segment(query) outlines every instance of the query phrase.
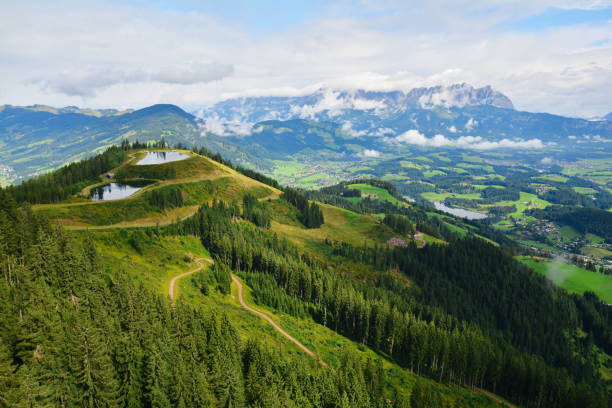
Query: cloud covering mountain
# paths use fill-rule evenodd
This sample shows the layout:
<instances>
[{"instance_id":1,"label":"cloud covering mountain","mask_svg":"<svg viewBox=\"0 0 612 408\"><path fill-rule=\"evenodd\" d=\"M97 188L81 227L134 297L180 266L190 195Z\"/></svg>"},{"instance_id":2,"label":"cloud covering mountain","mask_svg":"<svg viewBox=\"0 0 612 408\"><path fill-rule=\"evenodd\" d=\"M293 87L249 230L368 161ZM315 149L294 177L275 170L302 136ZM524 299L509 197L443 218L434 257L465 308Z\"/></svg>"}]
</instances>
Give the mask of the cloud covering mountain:
<instances>
[{"instance_id":1,"label":"cloud covering mountain","mask_svg":"<svg viewBox=\"0 0 612 408\"><path fill-rule=\"evenodd\" d=\"M294 118L310 119L314 120L325 119L331 120L340 118L348 111L364 111L383 117L416 109L457 108L486 105L500 108L513 109L513 104L508 97L488 86L477 88L465 83L446 86L441 85L425 88L415 88L407 92L398 90L386 92L377 91L320 89L308 95L289 97L253 97L235 98L220 102L207 109L200 110L198 115L209 121L208 130L214 133L226 133L220 130L219 122L224 121L230 125L244 122L251 123L267 120L286 120Z\"/></svg>"},{"instance_id":2,"label":"cloud covering mountain","mask_svg":"<svg viewBox=\"0 0 612 408\"><path fill-rule=\"evenodd\" d=\"M512 101L502 93L489 86L477 88L465 83L416 88L404 92L400 90L388 91L348 90L324 88L304 95L239 97L226 100L198 112L202 125L204 137L211 134L221 137L249 152L266 151L265 155L281 159L286 155L316 152L328 158L344 160L348 157L367 159L407 152L414 148L456 148L480 151L505 150L544 151L548 149L567 149L577 152L605 148L612 142L612 125L608 123L515 110Z\"/></svg>"}]
</instances>

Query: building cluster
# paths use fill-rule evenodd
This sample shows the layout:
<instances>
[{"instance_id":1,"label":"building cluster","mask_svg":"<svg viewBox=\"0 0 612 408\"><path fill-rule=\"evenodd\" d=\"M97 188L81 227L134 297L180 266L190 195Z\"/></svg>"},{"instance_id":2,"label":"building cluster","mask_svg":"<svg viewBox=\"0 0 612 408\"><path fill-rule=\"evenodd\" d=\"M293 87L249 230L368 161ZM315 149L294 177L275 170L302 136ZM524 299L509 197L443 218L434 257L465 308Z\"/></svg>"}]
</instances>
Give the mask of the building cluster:
<instances>
[{"instance_id":1,"label":"building cluster","mask_svg":"<svg viewBox=\"0 0 612 408\"><path fill-rule=\"evenodd\" d=\"M401 247L405 247L408 245L407 244L403 239L396 237L392 237L387 241L387 245L392 246Z\"/></svg>"}]
</instances>

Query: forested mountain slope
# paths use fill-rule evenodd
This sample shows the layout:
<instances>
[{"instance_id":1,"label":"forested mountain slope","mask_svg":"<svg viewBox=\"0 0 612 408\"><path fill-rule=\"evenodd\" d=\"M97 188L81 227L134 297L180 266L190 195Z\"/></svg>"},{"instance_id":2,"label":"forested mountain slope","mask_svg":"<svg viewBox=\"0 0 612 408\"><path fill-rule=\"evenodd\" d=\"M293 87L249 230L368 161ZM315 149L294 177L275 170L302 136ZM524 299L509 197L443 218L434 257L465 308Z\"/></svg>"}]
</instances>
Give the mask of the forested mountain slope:
<instances>
[{"instance_id":1,"label":"forested mountain slope","mask_svg":"<svg viewBox=\"0 0 612 408\"><path fill-rule=\"evenodd\" d=\"M122 180L146 179L154 182L128 198L96 203L87 198L91 184L66 201L29 207L26 199L53 188L44 180L0 191L0 250L2 274L1 338L6 345L1 364L8 380L0 383L12 402L29 400L38 405L99 399L103 406L382 406L483 406L494 403L475 391L481 387L523 406L609 407L610 381L603 377L612 351L611 309L594 296L570 296L513 259L510 247L491 245L484 236L458 234L449 222L428 214L422 207L402 202L401 206L362 203L349 210L307 200L305 191L278 188L272 179L212 159L210 151L193 149L185 160L156 165L137 166L145 151L123 145L124 162L112 168L113 180L101 174L100 185ZM286 316L280 324L316 352L334 356L331 371L298 354L288 357L269 344L240 340L265 333L252 317L244 317L233 307L231 272L243 279L256 305ZM176 306L162 296L171 277L180 274L181 251L212 257L215 265L182 281ZM81 231L69 232L47 221L48 216ZM346 357L332 344L350 344ZM373 350L378 355L370 364L365 356ZM377 369L375 359L382 359L385 369ZM173 275L164 271L166 263L172 264Z\"/></svg>"},{"instance_id":2,"label":"forested mountain slope","mask_svg":"<svg viewBox=\"0 0 612 408\"><path fill-rule=\"evenodd\" d=\"M362 366L359 360L348 354L336 371L315 368L308 358L295 357L289 360L281 353L254 340L243 342L227 316L219 316L210 310L186 304L180 300L174 305L166 299L133 283L118 271L108 274L101 273L97 252L90 239L80 242L30 211L18 208L3 192L1 198L0 220L2 267L0 322L0 405L10 407L83 406L111 407L228 406L236 407L253 406L386 406L378 385L379 378L374 366Z\"/></svg>"},{"instance_id":3,"label":"forested mountain slope","mask_svg":"<svg viewBox=\"0 0 612 408\"><path fill-rule=\"evenodd\" d=\"M517 111L506 97L490 88L474 89L465 83L446 88L415 89L409 95L398 92L344 92L328 90L297 98L272 97L229 99L199 112L197 117L173 105L155 105L137 110L55 108L37 105L26 107L0 105L0 167L6 166L5 182L15 182L58 167L67 162L85 158L125 139L147 141L163 138L172 144L181 143L186 146L205 146L242 165L271 172L278 165L274 160L296 159L293 155L308 158L316 151L320 162L327 160L361 162L380 155L408 154L414 148L450 148L486 151L512 149L542 153L541 159L552 150L560 159L586 157L590 154L605 155L605 147L612 138L611 121L591 121L548 114ZM375 150L379 154L372 156L364 156L364 150Z\"/></svg>"}]
</instances>

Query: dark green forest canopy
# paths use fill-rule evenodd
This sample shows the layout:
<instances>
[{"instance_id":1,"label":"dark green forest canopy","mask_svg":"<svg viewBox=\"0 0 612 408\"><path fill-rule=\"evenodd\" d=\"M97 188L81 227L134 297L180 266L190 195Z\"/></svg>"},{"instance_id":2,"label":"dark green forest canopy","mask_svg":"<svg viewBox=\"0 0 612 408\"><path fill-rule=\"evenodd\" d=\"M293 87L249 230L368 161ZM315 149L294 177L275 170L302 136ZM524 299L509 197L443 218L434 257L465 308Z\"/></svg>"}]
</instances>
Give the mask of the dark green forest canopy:
<instances>
[{"instance_id":1,"label":"dark green forest canopy","mask_svg":"<svg viewBox=\"0 0 612 408\"><path fill-rule=\"evenodd\" d=\"M589 232L600 236L607 240L612 240L612 212L594 208L552 206L542 210L538 209L530 210L529 213L535 216L566 224L571 226L581 233L585 233Z\"/></svg>"},{"instance_id":2,"label":"dark green forest canopy","mask_svg":"<svg viewBox=\"0 0 612 408\"><path fill-rule=\"evenodd\" d=\"M316 203L310 202L302 192L296 189L290 188L285 188L281 197L300 211L299 220L308 228L319 228L324 222L324 218L321 209Z\"/></svg>"},{"instance_id":3,"label":"dark green forest canopy","mask_svg":"<svg viewBox=\"0 0 612 408\"><path fill-rule=\"evenodd\" d=\"M99 176L121 164L127 157L124 150L119 147L111 147L103 153L94 157L67 165L51 173L28 180L18 185L10 186L6 188L18 202L28 202L33 204L42 203L53 203L67 199L79 191L85 186L99 182Z\"/></svg>"},{"instance_id":4,"label":"dark green forest canopy","mask_svg":"<svg viewBox=\"0 0 612 408\"><path fill-rule=\"evenodd\" d=\"M117 271L101 273L97 251L89 238L80 243L60 228L39 217L26 206L20 207L4 192L0 191L0 363L0 407L21 407L92 406L99 407L288 407L406 407L407 402L398 397L391 403L384 398L380 384L385 384L385 372L373 361L362 364L360 359L347 353L335 371L323 369L308 357L288 359L274 347L269 347L254 340L242 342L228 318L178 301L174 306L169 300L134 284Z\"/></svg>"},{"instance_id":5,"label":"dark green forest canopy","mask_svg":"<svg viewBox=\"0 0 612 408\"><path fill-rule=\"evenodd\" d=\"M405 367L438 380L486 388L523 404L543 404L547 406L607 406L606 386L598 371L597 347L610 352L610 313L595 296L577 299L554 287L496 247L477 239L458 240L446 245L430 245L425 252L414 247L389 249L381 247L360 248L341 243L329 243L335 255L384 268L397 267L418 283L420 288L412 291L391 278L383 279L374 288L334 274L328 267L299 252L293 245L253 226L233 222L231 206L216 201L212 206L204 205L194 217L163 229L165 234L187 234L200 236L204 245L217 257L247 279L259 301L298 316L309 314L315 321L388 356ZM580 340L573 335L578 328L589 331L587 339Z\"/></svg>"}]
</instances>

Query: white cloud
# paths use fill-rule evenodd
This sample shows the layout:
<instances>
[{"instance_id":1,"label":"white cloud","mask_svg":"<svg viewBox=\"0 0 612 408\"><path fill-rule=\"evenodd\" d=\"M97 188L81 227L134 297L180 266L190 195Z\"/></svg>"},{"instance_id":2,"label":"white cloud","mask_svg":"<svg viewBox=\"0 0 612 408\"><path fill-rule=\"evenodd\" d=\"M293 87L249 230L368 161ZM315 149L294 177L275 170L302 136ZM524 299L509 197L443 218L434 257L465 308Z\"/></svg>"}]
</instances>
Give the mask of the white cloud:
<instances>
[{"instance_id":1,"label":"white cloud","mask_svg":"<svg viewBox=\"0 0 612 408\"><path fill-rule=\"evenodd\" d=\"M225 135L225 128L222 121L216 116L210 116L205 118L201 117L205 121L203 126L205 131L221 136Z\"/></svg>"},{"instance_id":2,"label":"white cloud","mask_svg":"<svg viewBox=\"0 0 612 408\"><path fill-rule=\"evenodd\" d=\"M362 130L358 131L354 129L353 129L351 121L347 121L342 124L342 125L341 129L346 133L352 137L359 137L367 135L367 130Z\"/></svg>"},{"instance_id":3,"label":"white cloud","mask_svg":"<svg viewBox=\"0 0 612 408\"><path fill-rule=\"evenodd\" d=\"M419 100L421 107L425 108L429 108L438 106L445 107L462 107L469 103L469 101L464 94L458 94L450 91L447 87L442 87L440 91L429 94L426 94L420 97Z\"/></svg>"},{"instance_id":4,"label":"white cloud","mask_svg":"<svg viewBox=\"0 0 612 408\"><path fill-rule=\"evenodd\" d=\"M358 156L368 158L375 158L380 157L381 153L379 151L371 149L366 149L359 153L358 152Z\"/></svg>"},{"instance_id":5,"label":"white cloud","mask_svg":"<svg viewBox=\"0 0 612 408\"><path fill-rule=\"evenodd\" d=\"M534 138L535 139L523 140L517 140L503 139L499 141L483 141L471 144L464 147L472 148L478 150L490 150L503 148L520 149L541 149L545 147L543 143L540 139Z\"/></svg>"},{"instance_id":6,"label":"white cloud","mask_svg":"<svg viewBox=\"0 0 612 408\"><path fill-rule=\"evenodd\" d=\"M233 70L232 65L209 63L192 63L185 66L166 66L157 71L149 72L143 70L125 71L111 69L87 68L76 71L65 71L45 79L39 78L26 81L27 84L39 84L43 90L70 96L95 97L98 91L115 85L137 83L158 82L163 84L184 85L190 85L220 80L232 74Z\"/></svg>"},{"instance_id":7,"label":"white cloud","mask_svg":"<svg viewBox=\"0 0 612 408\"><path fill-rule=\"evenodd\" d=\"M503 148L530 149L543 149L545 146L541 140L536 138L527 140L520 139L514 140L505 138L498 141L488 141L479 136L462 136L454 141L453 145L461 147L479 150L490 150Z\"/></svg>"},{"instance_id":8,"label":"white cloud","mask_svg":"<svg viewBox=\"0 0 612 408\"><path fill-rule=\"evenodd\" d=\"M396 133L393 129L387 128L378 128L374 133L375 136L384 137L388 135L392 135Z\"/></svg>"},{"instance_id":9,"label":"white cloud","mask_svg":"<svg viewBox=\"0 0 612 408\"><path fill-rule=\"evenodd\" d=\"M539 139L522 140L522 139L513 140L505 138L497 141L486 140L479 136L462 136L456 139L450 139L441 134L437 134L429 138L417 130L413 129L392 138L388 137L382 138L386 143L395 144L408 144L420 146L435 147L442 147L449 146L480 150L509 149L541 149L545 147L544 143Z\"/></svg>"},{"instance_id":10,"label":"white cloud","mask_svg":"<svg viewBox=\"0 0 612 408\"><path fill-rule=\"evenodd\" d=\"M553 159L550 157L543 157L545 158L541 159L541 163L544 165L551 165L553 163Z\"/></svg>"},{"instance_id":11,"label":"white cloud","mask_svg":"<svg viewBox=\"0 0 612 408\"><path fill-rule=\"evenodd\" d=\"M325 89L323 92L322 98L316 103L312 105L296 105L291 107L291 112L296 115L303 118L313 118L317 114L324 111L328 111L328 115L331 117L337 116L347 107L345 99L340 97L339 92L329 89Z\"/></svg>"},{"instance_id":12,"label":"white cloud","mask_svg":"<svg viewBox=\"0 0 612 408\"><path fill-rule=\"evenodd\" d=\"M380 110L385 109L386 106L383 101L371 100L360 98L353 98L349 103L353 109L362 110Z\"/></svg>"},{"instance_id":13,"label":"white cloud","mask_svg":"<svg viewBox=\"0 0 612 408\"><path fill-rule=\"evenodd\" d=\"M479 136L462 136L457 139L456 140L459 145L463 145L466 146L478 143L481 143L483 140L483 138Z\"/></svg>"},{"instance_id":14,"label":"white cloud","mask_svg":"<svg viewBox=\"0 0 612 408\"><path fill-rule=\"evenodd\" d=\"M303 95L321 87L376 90L408 90L414 87L466 82L478 87L489 84L510 97L518 109L587 117L605 114L610 110L609 97L612 93L612 45L609 24L590 24L560 25L536 32L515 29L512 22L541 13L549 7L587 7L573 2L538 0L519 6L508 0L495 1L495 7L465 0L443 3L434 1L415 7L401 3L349 2L345 5L311 2L319 8L316 13L305 13L296 24L279 24L268 10L254 10L254 18L270 18L269 30L259 25L232 20L245 13L216 13L191 1L188 8L163 7L157 2L81 2L65 0L51 3L33 0L29 2L0 1L0 95L6 103L25 105L37 103L99 107L141 107L160 102L175 103L189 109L211 104L232 95ZM378 109L357 99L352 104L364 109Z\"/></svg>"},{"instance_id":15,"label":"white cloud","mask_svg":"<svg viewBox=\"0 0 612 408\"><path fill-rule=\"evenodd\" d=\"M243 122L239 121L241 122L232 122L226 123L226 127L229 131L231 133L242 136L247 136L251 134L252 134L252 129L253 123Z\"/></svg>"},{"instance_id":16,"label":"white cloud","mask_svg":"<svg viewBox=\"0 0 612 408\"><path fill-rule=\"evenodd\" d=\"M470 118L466 124L464 126L467 131L471 131L478 123L478 121L477 121L470 117Z\"/></svg>"},{"instance_id":17,"label":"white cloud","mask_svg":"<svg viewBox=\"0 0 612 408\"><path fill-rule=\"evenodd\" d=\"M313 119L315 115L327 111L327 115L332 118L341 114L344 109L367 110L381 110L386 107L383 101L375 100L369 100L356 97L352 94L342 95L339 90L329 88L325 88L315 93L316 96L319 97L318 101L312 104L298 105L294 105L290 108L292 114L302 118Z\"/></svg>"},{"instance_id":18,"label":"white cloud","mask_svg":"<svg viewBox=\"0 0 612 408\"><path fill-rule=\"evenodd\" d=\"M457 131L456 127L453 125L449 127L448 130L448 131L452 133L456 133Z\"/></svg>"},{"instance_id":19,"label":"white cloud","mask_svg":"<svg viewBox=\"0 0 612 408\"><path fill-rule=\"evenodd\" d=\"M259 133L264 129L260 126L254 129L253 130L253 125L254 124L238 120L230 121L225 121L220 118L216 114L212 115L206 115L201 111L196 115L205 122L202 126L204 132L212 133L218 136L247 136L253 133Z\"/></svg>"},{"instance_id":20,"label":"white cloud","mask_svg":"<svg viewBox=\"0 0 612 408\"><path fill-rule=\"evenodd\" d=\"M439 147L448 145L452 142L443 135L438 134L430 138L425 137L422 133L415 129L411 129L395 137L390 139L393 143L403 144L401 143L423 146L428 146Z\"/></svg>"},{"instance_id":21,"label":"white cloud","mask_svg":"<svg viewBox=\"0 0 612 408\"><path fill-rule=\"evenodd\" d=\"M225 64L206 62L195 62L182 66L166 66L156 72L151 73L149 79L153 81L169 84L176 84L187 85L217 81L229 76L234 72L234 67L230 64Z\"/></svg>"}]
</instances>

